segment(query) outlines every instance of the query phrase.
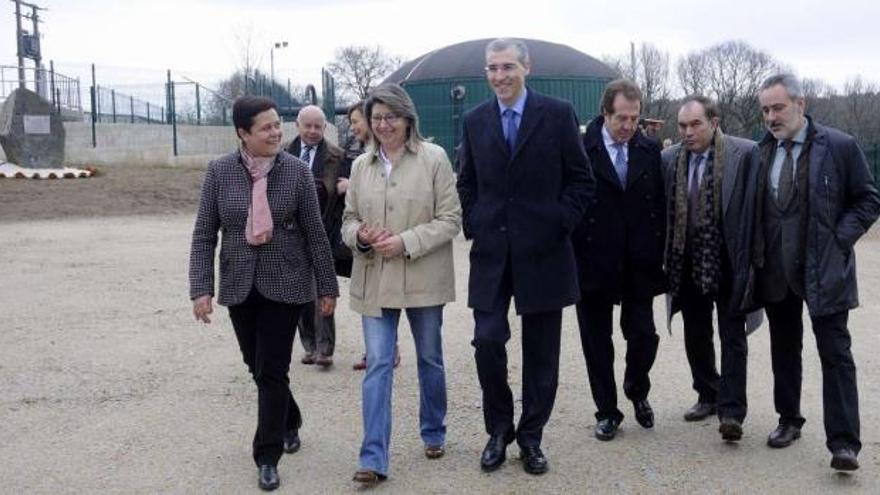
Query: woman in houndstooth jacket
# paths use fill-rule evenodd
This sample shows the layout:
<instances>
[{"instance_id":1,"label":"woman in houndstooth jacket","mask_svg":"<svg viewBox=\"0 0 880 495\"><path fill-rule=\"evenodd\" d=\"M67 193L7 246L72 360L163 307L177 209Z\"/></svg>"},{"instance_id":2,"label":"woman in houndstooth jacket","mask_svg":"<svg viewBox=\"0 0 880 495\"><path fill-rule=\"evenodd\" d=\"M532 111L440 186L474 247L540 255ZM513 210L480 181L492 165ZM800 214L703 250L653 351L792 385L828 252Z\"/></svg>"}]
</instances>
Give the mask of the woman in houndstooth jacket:
<instances>
[{"instance_id":1,"label":"woman in houndstooth jacket","mask_svg":"<svg viewBox=\"0 0 880 495\"><path fill-rule=\"evenodd\" d=\"M196 319L209 324L214 292L214 252L221 231L219 304L227 306L244 360L258 387L258 421L253 443L253 457L259 468L259 486L265 490L276 489L280 483L276 467L283 451L293 454L299 447L300 411L290 391L288 373L296 322L302 305L318 296L321 312L327 316L333 312L338 290L329 243L322 223L313 179L307 165L281 149L282 136L281 123L274 102L265 98L246 96L235 101L232 118L242 146L239 150L211 162L206 173L193 233L190 262L190 294Z\"/></svg>"}]
</instances>

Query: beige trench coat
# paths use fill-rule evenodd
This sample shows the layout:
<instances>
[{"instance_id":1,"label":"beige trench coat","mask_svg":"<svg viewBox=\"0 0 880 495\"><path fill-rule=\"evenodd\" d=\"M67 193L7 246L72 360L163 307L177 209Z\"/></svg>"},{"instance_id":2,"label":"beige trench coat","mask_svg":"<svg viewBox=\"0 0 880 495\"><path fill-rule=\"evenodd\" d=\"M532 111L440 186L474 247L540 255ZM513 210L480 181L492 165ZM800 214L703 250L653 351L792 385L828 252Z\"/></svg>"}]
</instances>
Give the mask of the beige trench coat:
<instances>
[{"instance_id":1,"label":"beige trench coat","mask_svg":"<svg viewBox=\"0 0 880 495\"><path fill-rule=\"evenodd\" d=\"M434 306L453 301L455 296L452 240L461 229L461 209L451 165L443 148L423 141L414 152L407 149L386 178L384 165L377 150L372 149L358 158L353 165L343 218L342 241L351 248L354 255L350 288L350 302L352 310L367 316L381 316L381 309ZM385 259L371 250L365 252L357 247L357 231L364 222L373 227L380 226L402 237L406 254Z\"/></svg>"}]
</instances>

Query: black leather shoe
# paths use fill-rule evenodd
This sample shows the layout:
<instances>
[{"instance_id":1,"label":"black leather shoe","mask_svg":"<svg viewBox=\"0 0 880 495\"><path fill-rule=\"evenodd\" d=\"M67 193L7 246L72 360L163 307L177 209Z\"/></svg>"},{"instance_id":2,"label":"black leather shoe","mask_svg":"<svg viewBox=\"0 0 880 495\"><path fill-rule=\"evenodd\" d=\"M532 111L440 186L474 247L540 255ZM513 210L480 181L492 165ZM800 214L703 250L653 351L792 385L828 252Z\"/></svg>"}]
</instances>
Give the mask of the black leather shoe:
<instances>
[{"instance_id":1,"label":"black leather shoe","mask_svg":"<svg viewBox=\"0 0 880 495\"><path fill-rule=\"evenodd\" d=\"M635 418L640 425L644 428L652 428L654 425L654 414L651 406L647 399L643 399L638 401L633 401Z\"/></svg>"},{"instance_id":2,"label":"black leather shoe","mask_svg":"<svg viewBox=\"0 0 880 495\"><path fill-rule=\"evenodd\" d=\"M514 435L495 434L491 435L482 453L480 462L481 468L484 472L489 472L494 471L500 467L506 459L506 447L514 440Z\"/></svg>"},{"instance_id":3,"label":"black leather shoe","mask_svg":"<svg viewBox=\"0 0 880 495\"><path fill-rule=\"evenodd\" d=\"M549 468L548 461L538 446L532 446L530 447L525 447L520 449L520 457L523 463L523 468L528 474L539 475L546 473Z\"/></svg>"},{"instance_id":4,"label":"black leather shoe","mask_svg":"<svg viewBox=\"0 0 880 495\"><path fill-rule=\"evenodd\" d=\"M606 418L598 421L595 428L594 433L596 438L603 441L611 441L615 436L620 422L612 418Z\"/></svg>"},{"instance_id":5,"label":"black leather shoe","mask_svg":"<svg viewBox=\"0 0 880 495\"><path fill-rule=\"evenodd\" d=\"M702 420L716 413L716 407L715 403L698 402L698 401L684 413L684 419L689 422Z\"/></svg>"},{"instance_id":6,"label":"black leather shoe","mask_svg":"<svg viewBox=\"0 0 880 495\"><path fill-rule=\"evenodd\" d=\"M285 453L291 454L296 452L300 449L301 443L300 439L298 435L298 430L290 430L284 434L284 438L283 449Z\"/></svg>"},{"instance_id":7,"label":"black leather shoe","mask_svg":"<svg viewBox=\"0 0 880 495\"><path fill-rule=\"evenodd\" d=\"M265 491L271 491L276 489L281 485L276 466L266 464L259 467L259 487Z\"/></svg>"},{"instance_id":8,"label":"black leather shoe","mask_svg":"<svg viewBox=\"0 0 880 495\"><path fill-rule=\"evenodd\" d=\"M801 437L801 431L799 427L788 424L779 424L775 430L768 435L767 446L774 448L784 448L789 446L797 439Z\"/></svg>"},{"instance_id":9,"label":"black leather shoe","mask_svg":"<svg viewBox=\"0 0 880 495\"><path fill-rule=\"evenodd\" d=\"M848 448L843 448L832 451L831 468L841 471L853 471L858 469L859 467L857 456L853 450Z\"/></svg>"},{"instance_id":10,"label":"black leather shoe","mask_svg":"<svg viewBox=\"0 0 880 495\"><path fill-rule=\"evenodd\" d=\"M739 441L742 437L743 432L742 428L742 424L739 420L728 417L720 419L719 433L720 432L723 440L730 442Z\"/></svg>"}]
</instances>

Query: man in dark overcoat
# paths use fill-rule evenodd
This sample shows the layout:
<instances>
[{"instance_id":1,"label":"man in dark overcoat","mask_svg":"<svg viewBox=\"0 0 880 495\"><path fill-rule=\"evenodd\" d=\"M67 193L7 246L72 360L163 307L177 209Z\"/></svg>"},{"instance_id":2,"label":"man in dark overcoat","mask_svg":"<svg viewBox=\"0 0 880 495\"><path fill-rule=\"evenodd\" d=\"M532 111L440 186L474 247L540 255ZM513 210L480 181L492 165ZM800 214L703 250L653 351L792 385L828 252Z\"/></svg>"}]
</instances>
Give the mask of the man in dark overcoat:
<instances>
[{"instance_id":1,"label":"man in dark overcoat","mask_svg":"<svg viewBox=\"0 0 880 495\"><path fill-rule=\"evenodd\" d=\"M614 373L614 349L612 338L614 305L621 305L620 326L627 343L623 389L626 396L633 403L635 419L644 428L653 428L654 414L647 397L651 386L649 373L656 357L659 340L653 319L653 298L665 290L665 276L662 269L665 233L665 196L659 143L643 135L638 126L641 108L641 91L635 83L623 79L610 82L601 99L602 115L590 122L583 141L596 179L596 191L573 237L578 267L581 295L577 311L581 339L592 395L597 408L594 435L601 440L612 440L624 416L617 406L617 391Z\"/></svg>"},{"instance_id":2,"label":"man in dark overcoat","mask_svg":"<svg viewBox=\"0 0 880 495\"><path fill-rule=\"evenodd\" d=\"M540 447L543 429L553 408L557 388L562 308L575 303L579 294L574 253L569 236L581 218L594 184L580 138L576 116L571 104L542 95L524 85L531 65L526 44L519 40L498 39L489 43L486 50L486 75L495 97L465 114L459 159L460 171L457 185L463 208L464 235L471 240L468 305L473 308L475 324L473 343L479 380L482 389L485 426L490 437L480 461L485 471L497 469L505 460L506 446L516 438L526 472L542 475L549 467ZM506 342L511 338L508 313L511 297L522 320L523 369L522 374L522 416L514 429L514 402L508 382Z\"/></svg>"},{"instance_id":3,"label":"man in dark overcoat","mask_svg":"<svg viewBox=\"0 0 880 495\"><path fill-rule=\"evenodd\" d=\"M858 306L854 245L876 220L880 211L880 198L864 155L853 138L835 129L820 125L805 115L805 97L799 81L789 73L770 76L761 86L759 101L768 132L761 143L761 166L758 177L757 204L754 254L757 277L756 297L765 307L770 329L775 405L779 418L778 427L768 436L768 445L777 448L786 447L799 437L804 420L800 410L802 370L803 306L806 301L820 357L823 376L824 422L828 449L832 452L831 467L840 470L853 470L859 467L857 456L861 447L856 369L851 350L851 339L847 324L849 310Z\"/></svg>"}]
</instances>

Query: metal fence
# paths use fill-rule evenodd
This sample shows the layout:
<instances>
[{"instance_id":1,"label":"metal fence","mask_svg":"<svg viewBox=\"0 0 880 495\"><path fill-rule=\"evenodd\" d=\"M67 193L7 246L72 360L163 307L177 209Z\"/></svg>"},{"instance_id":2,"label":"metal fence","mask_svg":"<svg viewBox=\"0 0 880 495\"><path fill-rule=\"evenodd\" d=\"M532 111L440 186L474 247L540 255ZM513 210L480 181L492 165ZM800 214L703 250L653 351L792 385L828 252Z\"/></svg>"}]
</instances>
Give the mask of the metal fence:
<instances>
[{"instance_id":1,"label":"metal fence","mask_svg":"<svg viewBox=\"0 0 880 495\"><path fill-rule=\"evenodd\" d=\"M21 67L9 65L0 65L0 100L4 99L16 89L22 87L33 91L51 103L56 112L64 114L79 115L82 111L82 105L79 79L55 72L54 63L50 62L50 68Z\"/></svg>"},{"instance_id":2,"label":"metal fence","mask_svg":"<svg viewBox=\"0 0 880 495\"><path fill-rule=\"evenodd\" d=\"M127 94L120 92L115 89L95 86L95 100L94 109L87 114L92 121L99 123L137 123L160 124L166 122L165 107L157 104L148 102Z\"/></svg>"}]
</instances>

